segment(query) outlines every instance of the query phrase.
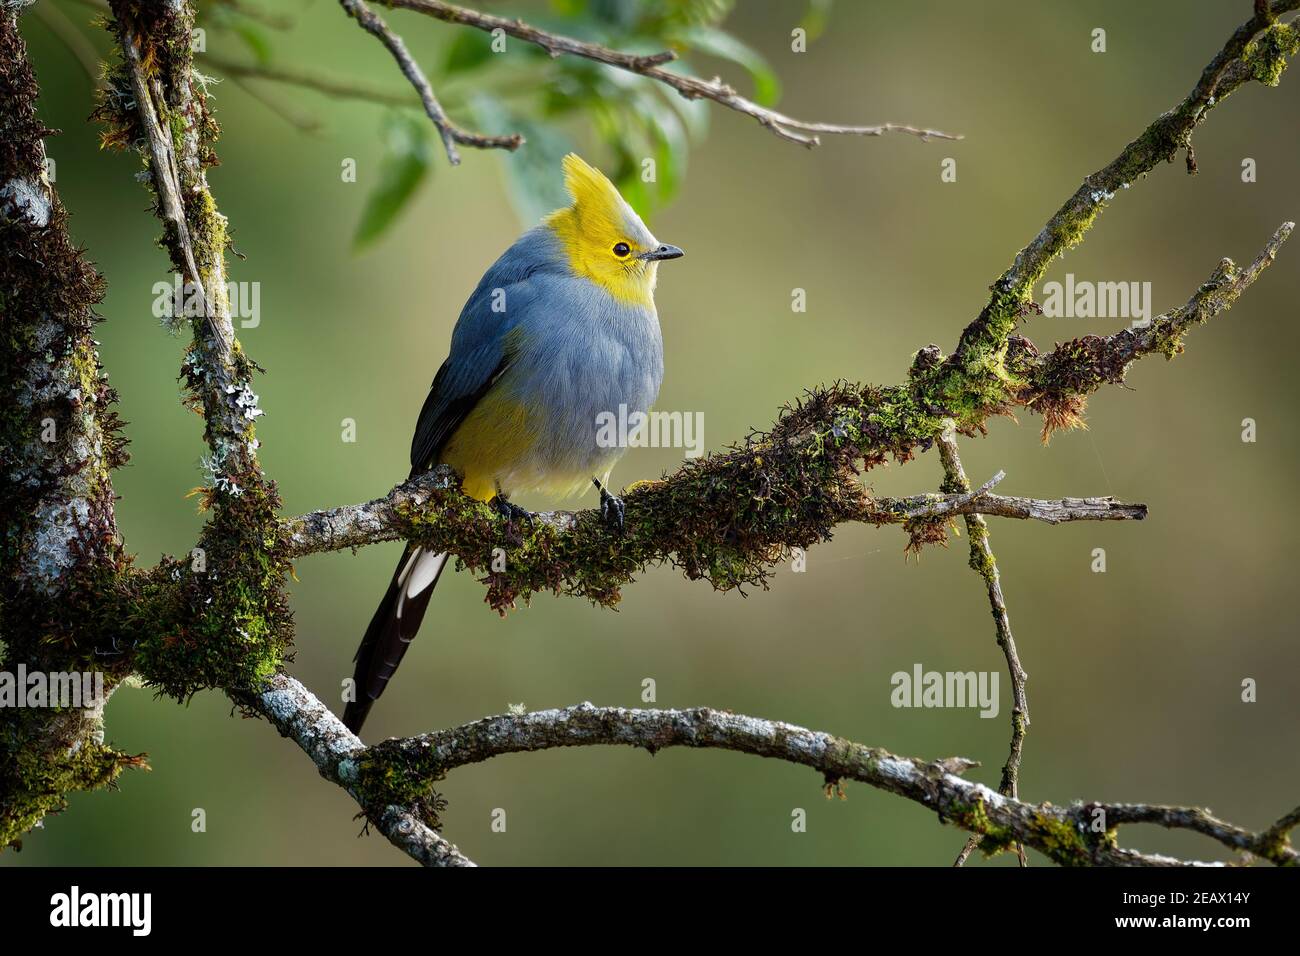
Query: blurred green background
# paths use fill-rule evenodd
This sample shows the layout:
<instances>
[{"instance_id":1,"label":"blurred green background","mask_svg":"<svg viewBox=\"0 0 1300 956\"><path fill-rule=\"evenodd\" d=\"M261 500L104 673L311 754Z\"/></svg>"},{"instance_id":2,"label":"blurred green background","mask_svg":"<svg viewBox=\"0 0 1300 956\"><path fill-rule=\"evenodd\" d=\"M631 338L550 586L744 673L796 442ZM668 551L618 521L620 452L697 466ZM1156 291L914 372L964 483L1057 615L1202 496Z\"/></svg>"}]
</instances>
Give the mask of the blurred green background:
<instances>
[{"instance_id":1,"label":"blurred green background","mask_svg":"<svg viewBox=\"0 0 1300 956\"><path fill-rule=\"evenodd\" d=\"M952 346L1014 254L1081 181L1186 92L1250 7L1250 2L840 3L806 54L788 48L806 3L745 0L724 25L765 57L785 86L780 108L801 118L846 122L900 121L964 132L962 143L832 138L808 152L736 114L710 107L675 199L654 210L650 227L689 255L662 268L657 296L667 350L660 409L704 412L706 447L720 450L810 386L834 379L897 383L920 345ZM1300 653L1295 634L1294 518L1288 505L1300 452L1295 420L1300 248L1293 243L1232 312L1193 334L1177 362L1148 359L1090 403L1090 430L1059 435L1044 449L1036 417L993 421L988 438L962 445L973 481L1006 469L1002 492L1038 496L1109 494L1151 505L1149 521L1057 527L993 519L992 532L1033 711L1020 786L1023 797L1200 804L1239 824L1262 828L1295 804L1300 787ZM1009 738L1007 678L997 720L963 710L892 709L889 675L912 668L1003 671L982 586L966 566L965 538L905 563L901 531L848 527L809 554L806 574L779 569L769 592L721 595L659 567L628 588L617 614L549 596L498 620L468 573L445 576L422 636L367 725L368 739L415 733L525 706L641 705L641 680L655 679L659 707L704 705L778 718L927 759L959 754L984 761L970 776L996 786ZM404 477L413 422L462 304L482 272L521 230L505 165L529 160L467 150L456 170L435 150L430 177L392 228L358 253L352 239L384 165L384 108L278 85L214 87L223 134L211 183L234 232L233 280L261 282L261 325L239 334L267 374L260 378L262 459L291 513L373 498ZM923 808L851 783L846 802L825 799L816 773L736 754L601 748L503 757L445 780L445 834L481 864L949 864L964 840ZM360 838L354 803L263 722L239 719L217 692L183 704L123 689L108 707L108 734L123 749L148 752L153 772L124 774L119 793L80 795L0 864L408 864L380 835ZM43 113L72 230L109 279L101 350L129 426L131 463L116 475L121 529L141 564L190 549L201 520L186 492L201 482L201 425L180 406L176 376L184 344L151 317L152 284L169 276L134 156L99 152L88 77L63 43L30 13L23 23L44 92ZM1195 138L1200 175L1186 176L1181 158L1116 197L1082 246L1054 265L1049 278L1152 282L1156 312L1182 304L1224 255L1248 262L1280 222L1300 214L1300 75L1271 90L1251 84L1214 112ZM302 560L293 593L299 631L292 674L332 702L399 550L390 545ZM293 29L269 31L270 59L403 91L391 58L330 2L262 4L293 17ZM385 14L435 79L459 29L405 12ZM932 452L866 476L880 494L933 490L941 472ZM1216 859L1216 845L1191 836L1129 827L1121 839L1134 847ZM1033 318L1025 331L1041 345L1119 326L1112 320ZM555 126L606 169L620 160L581 113ZM622 484L676 467L673 450L632 450L614 476ZM246 60L249 46L234 32L210 30L209 53ZM447 104L471 127L466 96L490 71L462 76ZM736 64L695 57L695 70L753 88ZM263 103L266 97L323 123L306 135ZM105 50L83 4L51 0ZM527 3L487 8L555 19L564 9ZM1244 677L1259 681L1258 703L1240 702ZM1242 158L1258 161L1258 183L1241 183ZM358 183L340 182L342 159L357 159ZM807 289L807 314L790 311L792 288ZM1092 28L1107 29L1107 53L1090 52ZM1108 573L1090 573L1091 551L1106 549ZM939 181L944 157L957 159L957 183ZM791 832L792 809L807 809L807 833ZM1244 417L1258 421L1258 442L1241 442ZM207 832L191 833L191 811L206 810ZM493 809L506 809L507 832L490 831ZM341 441L342 419L357 421L357 442Z\"/></svg>"}]
</instances>

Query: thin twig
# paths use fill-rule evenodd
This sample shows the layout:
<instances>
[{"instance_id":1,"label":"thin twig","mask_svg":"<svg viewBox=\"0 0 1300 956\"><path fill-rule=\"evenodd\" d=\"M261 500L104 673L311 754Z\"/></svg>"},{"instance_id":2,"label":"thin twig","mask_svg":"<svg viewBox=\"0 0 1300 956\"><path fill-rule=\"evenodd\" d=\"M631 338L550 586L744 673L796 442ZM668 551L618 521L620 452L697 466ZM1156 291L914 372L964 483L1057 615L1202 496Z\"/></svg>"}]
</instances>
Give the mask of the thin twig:
<instances>
[{"instance_id":1,"label":"thin twig","mask_svg":"<svg viewBox=\"0 0 1300 956\"><path fill-rule=\"evenodd\" d=\"M138 38L124 35L121 47L130 69L136 105L147 138L151 162L150 166L164 221L176 232L183 259L182 265L186 271L185 280L198 295L200 308L215 339L214 346L218 351L228 353L233 331L219 326L212 313L212 305L198 268L181 193L179 164L172 137L162 128L154 101L155 92L147 80L141 62Z\"/></svg>"},{"instance_id":2,"label":"thin twig","mask_svg":"<svg viewBox=\"0 0 1300 956\"><path fill-rule=\"evenodd\" d=\"M434 0L378 0L388 7L412 10L448 23L473 27L488 32L499 30L512 37L540 47L552 56L573 55L647 77L670 87L689 100L707 99L750 117L780 137L810 148L820 144L819 134L870 136L899 133L915 136L926 142L932 139L959 140L964 136L938 130L893 123L859 126L802 121L762 106L740 95L730 86L715 78L710 81L664 69L661 65L676 58L671 50L647 56L629 54L533 27L519 19L502 17Z\"/></svg>"},{"instance_id":3,"label":"thin twig","mask_svg":"<svg viewBox=\"0 0 1300 956\"><path fill-rule=\"evenodd\" d=\"M1003 650L1012 684L1013 706L1011 718L1012 735L1008 760L1003 767L999 790L1004 796L1018 798L1018 776L1025 736L1030 720L1026 689L1027 675L1020 663L1000 582L1000 574L990 545L987 523L980 514L967 514L964 519L969 541L970 565L984 580L996 628L997 642ZM946 477L940 489L946 493L961 492L971 488L959 455L954 431L947 428L938 440L938 449ZM978 836L971 836L953 865L962 866L981 840ZM1018 842L1015 846L1020 865L1027 866L1027 860L1023 845Z\"/></svg>"},{"instance_id":4,"label":"thin twig","mask_svg":"<svg viewBox=\"0 0 1300 956\"><path fill-rule=\"evenodd\" d=\"M265 10L258 6L239 0L217 0L217 4L228 8L249 19L256 21L273 29L284 31L292 29L295 22L293 17L285 14L275 13Z\"/></svg>"},{"instance_id":5,"label":"thin twig","mask_svg":"<svg viewBox=\"0 0 1300 956\"><path fill-rule=\"evenodd\" d=\"M258 89L256 85L239 76L231 76L230 81L277 116L302 133L312 134L319 132L322 124L318 118L281 101L277 98Z\"/></svg>"},{"instance_id":6,"label":"thin twig","mask_svg":"<svg viewBox=\"0 0 1300 956\"><path fill-rule=\"evenodd\" d=\"M419 94L426 113L439 131L449 162L457 166L460 161L457 143L478 148L500 148L513 151L525 141L521 134L491 136L470 132L455 125L447 116L419 65L414 61L401 38L388 27L382 18L375 14L363 0L340 0L342 7L368 32L378 38L396 60L403 74Z\"/></svg>"},{"instance_id":7,"label":"thin twig","mask_svg":"<svg viewBox=\"0 0 1300 956\"><path fill-rule=\"evenodd\" d=\"M396 106L420 106L419 102L412 92L400 92L351 80L340 80L335 75L265 64L246 63L209 52L203 55L203 64L231 76L272 81L310 89L333 96L356 99Z\"/></svg>"}]
</instances>

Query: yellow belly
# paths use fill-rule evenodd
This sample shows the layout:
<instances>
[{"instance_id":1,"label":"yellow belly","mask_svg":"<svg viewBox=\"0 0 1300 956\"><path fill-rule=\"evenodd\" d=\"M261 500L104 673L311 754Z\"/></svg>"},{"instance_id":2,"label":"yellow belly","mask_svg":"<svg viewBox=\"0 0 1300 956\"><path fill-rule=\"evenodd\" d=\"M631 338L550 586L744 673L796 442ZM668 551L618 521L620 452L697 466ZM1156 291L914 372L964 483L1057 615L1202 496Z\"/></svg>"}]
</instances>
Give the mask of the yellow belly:
<instances>
[{"instance_id":1,"label":"yellow belly","mask_svg":"<svg viewBox=\"0 0 1300 956\"><path fill-rule=\"evenodd\" d=\"M528 412L521 404L490 393L481 399L449 439L440 457L440 461L452 465L463 477L463 491L477 500L487 501L496 495L498 478L531 452L533 431L528 428Z\"/></svg>"},{"instance_id":2,"label":"yellow belly","mask_svg":"<svg viewBox=\"0 0 1300 956\"><path fill-rule=\"evenodd\" d=\"M530 421L530 412L520 403L490 392L480 401L448 440L439 460L454 467L463 477L463 492L477 500L488 501L498 493L538 491L548 495L566 496L591 488L591 478L598 477L606 481L618 450L612 450L608 464L591 471L585 469L580 473L558 472L541 468L535 446L540 430L538 421Z\"/></svg>"}]
</instances>

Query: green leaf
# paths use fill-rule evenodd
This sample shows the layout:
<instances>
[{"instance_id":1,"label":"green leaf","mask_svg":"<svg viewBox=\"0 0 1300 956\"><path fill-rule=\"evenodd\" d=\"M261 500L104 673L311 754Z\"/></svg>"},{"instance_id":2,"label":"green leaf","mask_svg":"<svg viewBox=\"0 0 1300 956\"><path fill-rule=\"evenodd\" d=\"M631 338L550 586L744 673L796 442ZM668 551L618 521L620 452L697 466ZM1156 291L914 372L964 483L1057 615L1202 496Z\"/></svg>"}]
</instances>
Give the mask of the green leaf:
<instances>
[{"instance_id":1,"label":"green leaf","mask_svg":"<svg viewBox=\"0 0 1300 956\"><path fill-rule=\"evenodd\" d=\"M673 94L666 97L670 104L685 123L690 136L698 141L704 139L708 132L710 119L710 108L708 102L702 99L691 100L679 95ZM688 62L680 59L664 65L663 69L685 75L694 75Z\"/></svg>"},{"instance_id":2,"label":"green leaf","mask_svg":"<svg viewBox=\"0 0 1300 956\"><path fill-rule=\"evenodd\" d=\"M462 30L457 33L447 50L443 66L444 74L448 76L472 70L484 64L492 55L491 45L492 39L490 35L478 30Z\"/></svg>"},{"instance_id":3,"label":"green leaf","mask_svg":"<svg viewBox=\"0 0 1300 956\"><path fill-rule=\"evenodd\" d=\"M657 177L656 206L666 205L677 193L685 169L689 151L689 140L681 119L654 90L640 89L635 102L637 111L655 143L654 153Z\"/></svg>"},{"instance_id":4,"label":"green leaf","mask_svg":"<svg viewBox=\"0 0 1300 956\"><path fill-rule=\"evenodd\" d=\"M258 64L265 65L271 61L273 54L272 45L263 24L250 18L233 7L221 5L209 5L197 13L201 24L210 30L229 31L235 34L249 50Z\"/></svg>"},{"instance_id":5,"label":"green leaf","mask_svg":"<svg viewBox=\"0 0 1300 956\"><path fill-rule=\"evenodd\" d=\"M367 197L365 206L353 238L353 250L360 250L370 245L389 229L431 170L434 152L431 143L429 122L426 118L395 114L386 121L383 132L385 152L381 162L378 182Z\"/></svg>"},{"instance_id":6,"label":"green leaf","mask_svg":"<svg viewBox=\"0 0 1300 956\"><path fill-rule=\"evenodd\" d=\"M665 10L664 20L670 24L699 25L715 26L725 20L734 7L734 0L661 0Z\"/></svg>"},{"instance_id":7,"label":"green leaf","mask_svg":"<svg viewBox=\"0 0 1300 956\"><path fill-rule=\"evenodd\" d=\"M487 133L500 134L519 132L525 136L528 145L516 151L499 153L500 160L504 164L511 203L522 224L527 227L534 225L545 215L568 204L569 198L563 186L561 163L563 156L574 150L573 142L553 125L534 121L525 116L515 114L497 98L480 91L472 96L470 104L476 125Z\"/></svg>"},{"instance_id":8,"label":"green leaf","mask_svg":"<svg viewBox=\"0 0 1300 956\"><path fill-rule=\"evenodd\" d=\"M614 28L621 32L631 31L639 21L642 13L642 4L637 0L593 0L589 5L589 16L597 22Z\"/></svg>"},{"instance_id":9,"label":"green leaf","mask_svg":"<svg viewBox=\"0 0 1300 956\"><path fill-rule=\"evenodd\" d=\"M232 29L243 41L259 64L265 65L271 61L273 54L271 43L266 33L260 25L243 18L237 18L232 25Z\"/></svg>"},{"instance_id":10,"label":"green leaf","mask_svg":"<svg viewBox=\"0 0 1300 956\"><path fill-rule=\"evenodd\" d=\"M641 161L655 152L642 124L634 118L630 118L620 135L606 138L606 143L615 153L616 163L613 169L609 170L611 178L628 204L643 218L649 218L655 205L655 197L650 185L641 179Z\"/></svg>"},{"instance_id":11,"label":"green leaf","mask_svg":"<svg viewBox=\"0 0 1300 956\"><path fill-rule=\"evenodd\" d=\"M834 0L809 0L807 9L799 24L805 30L808 41L810 42L818 38L825 30Z\"/></svg>"},{"instance_id":12,"label":"green leaf","mask_svg":"<svg viewBox=\"0 0 1300 956\"><path fill-rule=\"evenodd\" d=\"M754 85L754 98L760 105L771 106L779 99L781 87L778 77L760 54L737 38L717 28L706 26L695 26L673 31L672 40L700 52L736 63L749 72Z\"/></svg>"}]
</instances>

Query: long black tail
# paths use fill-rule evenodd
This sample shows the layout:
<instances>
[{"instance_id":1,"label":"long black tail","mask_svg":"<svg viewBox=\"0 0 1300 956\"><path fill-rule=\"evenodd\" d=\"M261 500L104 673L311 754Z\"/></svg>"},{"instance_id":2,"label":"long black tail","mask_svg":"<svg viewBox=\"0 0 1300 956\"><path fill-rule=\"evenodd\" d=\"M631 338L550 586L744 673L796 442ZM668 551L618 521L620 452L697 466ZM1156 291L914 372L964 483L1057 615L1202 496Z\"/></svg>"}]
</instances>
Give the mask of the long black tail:
<instances>
[{"instance_id":1,"label":"long black tail","mask_svg":"<svg viewBox=\"0 0 1300 956\"><path fill-rule=\"evenodd\" d=\"M428 552L408 544L396 569L386 594L376 610L354 658L356 665L354 675L356 700L346 704L343 720L346 726L355 733L359 733L372 705L382 694L411 642L415 639L431 596L447 560L447 555Z\"/></svg>"}]
</instances>

